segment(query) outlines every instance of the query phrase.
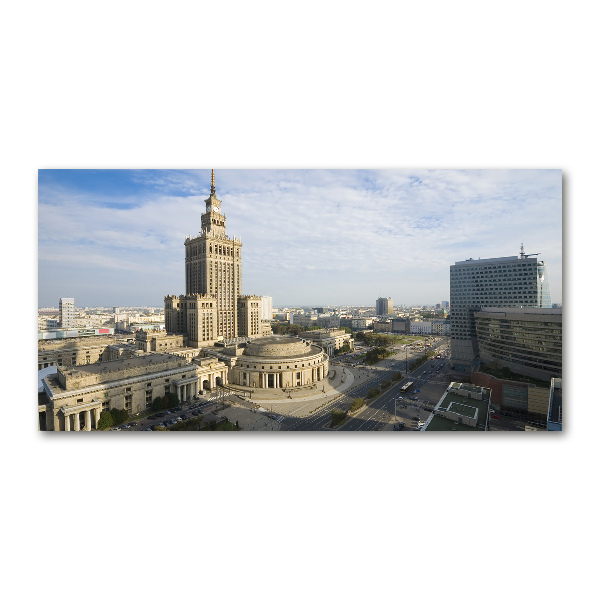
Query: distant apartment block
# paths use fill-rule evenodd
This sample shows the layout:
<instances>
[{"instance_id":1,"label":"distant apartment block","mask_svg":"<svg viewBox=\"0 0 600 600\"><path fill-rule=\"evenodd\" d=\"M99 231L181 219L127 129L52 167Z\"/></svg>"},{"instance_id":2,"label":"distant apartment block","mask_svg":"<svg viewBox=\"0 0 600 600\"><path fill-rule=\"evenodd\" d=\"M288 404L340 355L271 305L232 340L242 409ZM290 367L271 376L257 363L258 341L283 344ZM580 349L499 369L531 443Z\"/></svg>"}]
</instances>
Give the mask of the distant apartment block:
<instances>
[{"instance_id":1,"label":"distant apartment block","mask_svg":"<svg viewBox=\"0 0 600 600\"><path fill-rule=\"evenodd\" d=\"M60 298L59 301L60 325L61 328L66 329L75 327L75 307L74 298Z\"/></svg>"},{"instance_id":2,"label":"distant apartment block","mask_svg":"<svg viewBox=\"0 0 600 600\"><path fill-rule=\"evenodd\" d=\"M376 300L375 310L376 308L376 315L385 315L392 314L393 310L393 302L391 297L385 298L381 297Z\"/></svg>"},{"instance_id":3,"label":"distant apartment block","mask_svg":"<svg viewBox=\"0 0 600 600\"><path fill-rule=\"evenodd\" d=\"M273 310L272 297L262 296L261 299L261 319L264 320L271 321L273 318Z\"/></svg>"}]
</instances>

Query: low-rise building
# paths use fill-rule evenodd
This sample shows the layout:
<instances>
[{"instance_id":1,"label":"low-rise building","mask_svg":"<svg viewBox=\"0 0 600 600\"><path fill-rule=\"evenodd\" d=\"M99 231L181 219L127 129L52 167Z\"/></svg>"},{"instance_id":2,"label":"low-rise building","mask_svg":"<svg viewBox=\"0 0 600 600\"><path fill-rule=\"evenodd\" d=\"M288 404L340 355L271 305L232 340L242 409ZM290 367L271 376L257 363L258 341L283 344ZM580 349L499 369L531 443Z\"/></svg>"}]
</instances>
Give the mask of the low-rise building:
<instances>
[{"instance_id":1,"label":"low-rise building","mask_svg":"<svg viewBox=\"0 0 600 600\"><path fill-rule=\"evenodd\" d=\"M105 352L109 346L126 342L125 336L101 335L86 337L73 337L50 340L38 340L38 370L51 366L66 367L84 364L92 364L96 362L109 359Z\"/></svg>"},{"instance_id":2,"label":"low-rise building","mask_svg":"<svg viewBox=\"0 0 600 600\"><path fill-rule=\"evenodd\" d=\"M169 392L176 393L182 402L204 389L213 389L216 385L227 383L227 366L215 359L206 359L190 363L183 357L160 353L151 354L109 362L86 365L79 365L74 368L58 367L56 374L51 374L42 380L43 389L47 400L39 405L38 411L46 414L46 430L51 431L91 430L96 429L102 410L126 409L131 416L151 408L152 400Z\"/></svg>"},{"instance_id":3,"label":"low-rise building","mask_svg":"<svg viewBox=\"0 0 600 600\"><path fill-rule=\"evenodd\" d=\"M493 397L492 408L499 410L507 410L522 413L527 413L538 416L547 414L549 397L548 388L525 381L520 381L497 378L484 372L473 372L470 379L473 384L489 387L492 391Z\"/></svg>"},{"instance_id":4,"label":"low-rise building","mask_svg":"<svg viewBox=\"0 0 600 600\"><path fill-rule=\"evenodd\" d=\"M350 334L341 329L322 329L299 333L298 337L302 339L311 341L325 350L329 357L333 356L336 350L338 350L345 345L349 346L350 350L354 350L354 340Z\"/></svg>"},{"instance_id":5,"label":"low-rise building","mask_svg":"<svg viewBox=\"0 0 600 600\"><path fill-rule=\"evenodd\" d=\"M421 428L421 431L467 431L488 430L491 393L490 389L466 383L452 382L448 387L425 423Z\"/></svg>"}]
</instances>

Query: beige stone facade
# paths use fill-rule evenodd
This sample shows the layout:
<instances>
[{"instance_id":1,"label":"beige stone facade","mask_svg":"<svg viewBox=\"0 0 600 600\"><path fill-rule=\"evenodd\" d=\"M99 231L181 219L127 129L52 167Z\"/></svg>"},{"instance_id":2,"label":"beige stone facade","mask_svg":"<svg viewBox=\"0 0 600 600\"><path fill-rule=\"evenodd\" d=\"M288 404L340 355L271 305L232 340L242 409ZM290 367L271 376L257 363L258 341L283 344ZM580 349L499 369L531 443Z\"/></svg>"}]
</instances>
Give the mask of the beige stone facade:
<instances>
[{"instance_id":1,"label":"beige stone facade","mask_svg":"<svg viewBox=\"0 0 600 600\"><path fill-rule=\"evenodd\" d=\"M194 360L190 363L186 358L169 354L153 353L148 355L112 362L78 366L72 369L59 367L56 374L46 377L43 381L44 392L49 401L38 410L46 410L46 429L57 431L88 430L96 428L102 410L125 409L132 415L142 412L149 408L156 397L163 396L168 392L176 393L182 402L197 394L204 389L212 389L219 384L227 384L227 366L215 359Z\"/></svg>"},{"instance_id":2,"label":"beige stone facade","mask_svg":"<svg viewBox=\"0 0 600 600\"><path fill-rule=\"evenodd\" d=\"M241 295L242 273L241 269L242 257L241 253L242 243L238 238L229 238L226 234L226 218L221 209L221 202L216 195L213 170L210 196L205 200L206 210L201 216L201 233L194 237L188 236L185 241L185 284L186 294L179 296L169 295L165 297L165 328L168 333L186 334L187 344L194 347L200 347L210 341L235 339L240 335L238 319L239 311L238 301Z\"/></svg>"},{"instance_id":3,"label":"beige stone facade","mask_svg":"<svg viewBox=\"0 0 600 600\"><path fill-rule=\"evenodd\" d=\"M92 364L101 360L107 360L108 354L104 355L106 350L111 345L122 345L127 339L123 336L106 335L106 336L64 338L59 340L38 340L38 370L51 366L64 367L87 364ZM136 348L132 346L133 351Z\"/></svg>"},{"instance_id":4,"label":"beige stone facade","mask_svg":"<svg viewBox=\"0 0 600 600\"><path fill-rule=\"evenodd\" d=\"M230 381L234 384L251 388L286 388L310 385L325 379L328 375L329 365L327 354L320 348L307 341L298 338L278 336L271 336L250 341L236 361L230 372Z\"/></svg>"},{"instance_id":5,"label":"beige stone facade","mask_svg":"<svg viewBox=\"0 0 600 600\"><path fill-rule=\"evenodd\" d=\"M238 324L239 328L238 332L240 337L258 337L262 335L261 324L262 301L260 296L241 296L238 300Z\"/></svg>"},{"instance_id":6,"label":"beige stone facade","mask_svg":"<svg viewBox=\"0 0 600 600\"><path fill-rule=\"evenodd\" d=\"M135 335L135 341L137 349L147 352L165 352L171 349L181 347L184 345L184 339L183 335L169 334L165 331L156 331L138 330Z\"/></svg>"},{"instance_id":7,"label":"beige stone facade","mask_svg":"<svg viewBox=\"0 0 600 600\"><path fill-rule=\"evenodd\" d=\"M342 346L347 345L350 347L350 351L354 349L354 341L351 335L340 329L321 329L300 333L299 336L301 339L310 340L317 345L324 349L329 357L334 355L335 350L339 350Z\"/></svg>"}]
</instances>

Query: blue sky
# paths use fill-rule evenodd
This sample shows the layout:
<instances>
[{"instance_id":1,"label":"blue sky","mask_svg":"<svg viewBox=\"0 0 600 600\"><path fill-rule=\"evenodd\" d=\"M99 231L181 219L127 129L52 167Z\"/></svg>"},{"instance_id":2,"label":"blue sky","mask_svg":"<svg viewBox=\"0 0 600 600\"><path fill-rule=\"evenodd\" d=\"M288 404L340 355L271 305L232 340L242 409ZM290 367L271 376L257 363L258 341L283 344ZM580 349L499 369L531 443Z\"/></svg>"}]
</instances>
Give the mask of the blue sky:
<instances>
[{"instance_id":1,"label":"blue sky","mask_svg":"<svg viewBox=\"0 0 600 600\"><path fill-rule=\"evenodd\" d=\"M243 240L243 293L272 296L275 305L373 304L378 296L391 296L396 304L435 304L449 299L449 266L459 260L517 255L523 241L526 253L539 253L548 266L552 302L562 302L562 179L560 170L215 170L216 187L227 222L227 234ZM77 306L162 306L164 294L184 294L184 238L198 233L210 186L210 170L39 170L38 188L38 306L57 306L59 297L74 297Z\"/></svg>"}]
</instances>

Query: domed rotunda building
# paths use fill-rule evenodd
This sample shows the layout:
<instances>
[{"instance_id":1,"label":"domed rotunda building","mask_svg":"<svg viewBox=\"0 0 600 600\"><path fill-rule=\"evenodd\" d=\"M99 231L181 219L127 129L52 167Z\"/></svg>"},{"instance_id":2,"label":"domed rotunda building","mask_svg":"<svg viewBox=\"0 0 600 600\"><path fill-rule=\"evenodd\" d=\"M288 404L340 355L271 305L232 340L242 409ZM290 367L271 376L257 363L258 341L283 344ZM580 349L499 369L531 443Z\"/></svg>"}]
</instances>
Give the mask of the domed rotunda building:
<instances>
[{"instance_id":1,"label":"domed rotunda building","mask_svg":"<svg viewBox=\"0 0 600 600\"><path fill-rule=\"evenodd\" d=\"M329 363L327 355L321 348L306 341L295 337L277 336L271 336L262 338L251 339L231 370L229 382L233 384L253 388L288 388L309 385L327 378L329 368Z\"/></svg>"}]
</instances>

